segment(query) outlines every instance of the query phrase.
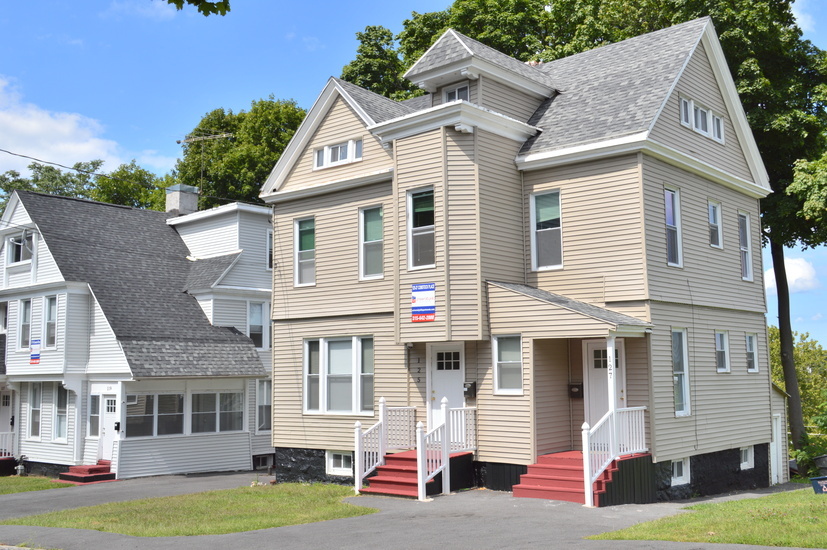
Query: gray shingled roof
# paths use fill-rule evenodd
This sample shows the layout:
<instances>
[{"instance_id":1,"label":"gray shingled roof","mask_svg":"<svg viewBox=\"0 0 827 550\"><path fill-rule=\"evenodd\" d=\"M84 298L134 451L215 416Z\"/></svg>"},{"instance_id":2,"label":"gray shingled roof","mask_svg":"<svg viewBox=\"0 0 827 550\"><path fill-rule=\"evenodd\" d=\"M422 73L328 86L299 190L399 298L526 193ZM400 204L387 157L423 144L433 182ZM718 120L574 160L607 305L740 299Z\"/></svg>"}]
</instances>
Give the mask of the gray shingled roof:
<instances>
[{"instance_id":1,"label":"gray shingled roof","mask_svg":"<svg viewBox=\"0 0 827 550\"><path fill-rule=\"evenodd\" d=\"M429 71L468 58L475 57L485 60L513 73L545 85L554 88L553 79L543 72L482 43L452 29L448 29L435 43L409 70L404 76L412 81L417 81L417 76Z\"/></svg>"},{"instance_id":2,"label":"gray shingled roof","mask_svg":"<svg viewBox=\"0 0 827 550\"><path fill-rule=\"evenodd\" d=\"M29 192L17 191L26 210L39 229L65 280L88 283L125 352L135 377L208 375L213 376L256 376L266 374L252 340L234 330L211 325L195 299L183 291L192 263L186 259L188 249L174 228L167 225L165 213Z\"/></svg>"},{"instance_id":3,"label":"gray shingled roof","mask_svg":"<svg viewBox=\"0 0 827 550\"><path fill-rule=\"evenodd\" d=\"M195 260L190 262L190 268L185 285L183 289L186 291L211 288L233 264L242 252L235 252L225 255Z\"/></svg>"},{"instance_id":4,"label":"gray shingled roof","mask_svg":"<svg viewBox=\"0 0 827 550\"><path fill-rule=\"evenodd\" d=\"M344 90L350 97L354 99L367 114L372 118L375 123L379 123L414 112L415 110L401 102L397 102L388 98L338 78L333 78Z\"/></svg>"},{"instance_id":5,"label":"gray shingled roof","mask_svg":"<svg viewBox=\"0 0 827 550\"><path fill-rule=\"evenodd\" d=\"M529 139L522 148L521 155L564 148L632 135L649 129L685 63L710 20L706 17L540 65L539 69L556 83L560 93L543 104L528 122L543 129L542 133Z\"/></svg>"},{"instance_id":6,"label":"gray shingled roof","mask_svg":"<svg viewBox=\"0 0 827 550\"><path fill-rule=\"evenodd\" d=\"M527 285L494 281L488 281L490 284L525 295L532 298L562 307L601 321L617 326L633 326L648 327L652 325L648 322L587 303L573 300L564 296L538 289Z\"/></svg>"}]
</instances>

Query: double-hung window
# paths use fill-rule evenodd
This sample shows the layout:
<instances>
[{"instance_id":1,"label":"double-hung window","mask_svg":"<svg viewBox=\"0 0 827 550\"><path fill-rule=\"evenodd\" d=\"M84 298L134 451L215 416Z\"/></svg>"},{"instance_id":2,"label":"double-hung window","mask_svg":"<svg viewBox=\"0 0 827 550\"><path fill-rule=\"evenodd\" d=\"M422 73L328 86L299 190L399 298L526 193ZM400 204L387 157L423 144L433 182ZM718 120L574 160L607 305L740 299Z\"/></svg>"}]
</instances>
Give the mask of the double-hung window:
<instances>
[{"instance_id":1,"label":"double-hung window","mask_svg":"<svg viewBox=\"0 0 827 550\"><path fill-rule=\"evenodd\" d=\"M236 431L243 429L243 392L226 392L224 393L197 393L192 395L192 405L191 420L193 433Z\"/></svg>"},{"instance_id":2,"label":"double-hung window","mask_svg":"<svg viewBox=\"0 0 827 550\"><path fill-rule=\"evenodd\" d=\"M345 164L361 160L362 156L363 141L360 139L356 140L350 140L316 149L314 157L314 169L323 168Z\"/></svg>"},{"instance_id":3,"label":"double-hung window","mask_svg":"<svg viewBox=\"0 0 827 550\"><path fill-rule=\"evenodd\" d=\"M494 340L496 362L495 363L495 393L500 394L522 394L522 361L521 336L496 336Z\"/></svg>"},{"instance_id":4,"label":"double-hung window","mask_svg":"<svg viewBox=\"0 0 827 550\"><path fill-rule=\"evenodd\" d=\"M67 412L68 406L68 392L61 383L56 383L55 390L54 428L52 438L55 440L66 440L67 436L68 420L68 416Z\"/></svg>"},{"instance_id":5,"label":"double-hung window","mask_svg":"<svg viewBox=\"0 0 827 550\"><path fill-rule=\"evenodd\" d=\"M359 233L360 245L360 279L366 279L382 278L383 274L383 213L382 206L360 209L360 229Z\"/></svg>"},{"instance_id":6,"label":"double-hung window","mask_svg":"<svg viewBox=\"0 0 827 550\"><path fill-rule=\"evenodd\" d=\"M723 246L721 226L721 203L709 200L708 205L709 245L716 248L722 248Z\"/></svg>"},{"instance_id":7,"label":"double-hung window","mask_svg":"<svg viewBox=\"0 0 827 550\"><path fill-rule=\"evenodd\" d=\"M745 213L738 213L739 242L741 265L741 276L743 281L753 281L753 276L752 261L750 241L750 225L749 214Z\"/></svg>"},{"instance_id":8,"label":"double-hung window","mask_svg":"<svg viewBox=\"0 0 827 550\"><path fill-rule=\"evenodd\" d=\"M270 431L272 424L272 380L257 380L256 407L257 418L256 423L257 431Z\"/></svg>"},{"instance_id":9,"label":"double-hung window","mask_svg":"<svg viewBox=\"0 0 827 550\"><path fill-rule=\"evenodd\" d=\"M265 315L265 303L248 302L248 335L253 342L256 348L263 349L267 349L267 342L266 333L264 329L265 325L264 321Z\"/></svg>"},{"instance_id":10,"label":"double-hung window","mask_svg":"<svg viewBox=\"0 0 827 550\"><path fill-rule=\"evenodd\" d=\"M315 233L315 218L306 218L295 221L294 250L295 248L295 286L315 284L315 270L316 256Z\"/></svg>"},{"instance_id":11,"label":"double-hung window","mask_svg":"<svg viewBox=\"0 0 827 550\"><path fill-rule=\"evenodd\" d=\"M728 339L728 333L725 331L715 331L714 335L715 341L715 346L716 366L717 372L730 372L729 348Z\"/></svg>"},{"instance_id":12,"label":"double-hung window","mask_svg":"<svg viewBox=\"0 0 827 550\"><path fill-rule=\"evenodd\" d=\"M34 238L33 233L26 231L18 235L8 238L8 251L7 262L11 264L30 261L32 257L34 248Z\"/></svg>"},{"instance_id":13,"label":"double-hung window","mask_svg":"<svg viewBox=\"0 0 827 550\"><path fill-rule=\"evenodd\" d=\"M409 268L433 267L435 263L435 226L434 203L434 189L427 189L408 193L408 234L409 256Z\"/></svg>"},{"instance_id":14,"label":"double-hung window","mask_svg":"<svg viewBox=\"0 0 827 550\"><path fill-rule=\"evenodd\" d=\"M756 346L757 338L757 334L746 334L745 339L746 350L747 372L758 372L758 366Z\"/></svg>"},{"instance_id":15,"label":"double-hung window","mask_svg":"<svg viewBox=\"0 0 827 550\"><path fill-rule=\"evenodd\" d=\"M372 337L352 337L348 338L314 339L305 341L304 360L305 379L304 400L306 412L347 414L355 414L373 411L374 351L374 342Z\"/></svg>"},{"instance_id":16,"label":"double-hung window","mask_svg":"<svg viewBox=\"0 0 827 550\"><path fill-rule=\"evenodd\" d=\"M143 437L180 434L184 434L184 394L140 394L128 396L126 410L126 437Z\"/></svg>"},{"instance_id":17,"label":"double-hung window","mask_svg":"<svg viewBox=\"0 0 827 550\"><path fill-rule=\"evenodd\" d=\"M39 438L41 433L42 390L42 382L31 382L29 388L29 438Z\"/></svg>"},{"instance_id":18,"label":"double-hung window","mask_svg":"<svg viewBox=\"0 0 827 550\"><path fill-rule=\"evenodd\" d=\"M562 267L563 261L560 191L541 193L531 195L531 245L533 269L538 270L557 268Z\"/></svg>"},{"instance_id":19,"label":"double-hung window","mask_svg":"<svg viewBox=\"0 0 827 550\"><path fill-rule=\"evenodd\" d=\"M28 349L31 344L31 327L32 305L31 299L26 299L19 302L20 327L19 342L20 342L19 349Z\"/></svg>"},{"instance_id":20,"label":"double-hung window","mask_svg":"<svg viewBox=\"0 0 827 550\"><path fill-rule=\"evenodd\" d=\"M675 413L676 416L688 416L690 413L690 400L689 391L688 368L687 334L685 329L672 329L672 356L673 386Z\"/></svg>"},{"instance_id":21,"label":"double-hung window","mask_svg":"<svg viewBox=\"0 0 827 550\"><path fill-rule=\"evenodd\" d=\"M44 335L43 339L44 347L49 348L54 348L56 345L57 308L57 296L47 296L44 300Z\"/></svg>"},{"instance_id":22,"label":"double-hung window","mask_svg":"<svg viewBox=\"0 0 827 550\"><path fill-rule=\"evenodd\" d=\"M678 267L682 266L682 249L679 191L676 189L664 188L665 214L666 241L667 251L667 265Z\"/></svg>"},{"instance_id":23,"label":"double-hung window","mask_svg":"<svg viewBox=\"0 0 827 550\"><path fill-rule=\"evenodd\" d=\"M88 437L99 437L100 433L100 421L101 395L91 395L89 399L88 428Z\"/></svg>"},{"instance_id":24,"label":"double-hung window","mask_svg":"<svg viewBox=\"0 0 827 550\"><path fill-rule=\"evenodd\" d=\"M450 102L454 101L461 100L469 101L469 89L468 85L463 85L452 88L445 90L445 101Z\"/></svg>"},{"instance_id":25,"label":"double-hung window","mask_svg":"<svg viewBox=\"0 0 827 550\"><path fill-rule=\"evenodd\" d=\"M274 245L273 230L269 229L267 232L266 243L267 250L266 255L266 264L268 270L272 270L273 266L273 259Z\"/></svg>"}]
</instances>

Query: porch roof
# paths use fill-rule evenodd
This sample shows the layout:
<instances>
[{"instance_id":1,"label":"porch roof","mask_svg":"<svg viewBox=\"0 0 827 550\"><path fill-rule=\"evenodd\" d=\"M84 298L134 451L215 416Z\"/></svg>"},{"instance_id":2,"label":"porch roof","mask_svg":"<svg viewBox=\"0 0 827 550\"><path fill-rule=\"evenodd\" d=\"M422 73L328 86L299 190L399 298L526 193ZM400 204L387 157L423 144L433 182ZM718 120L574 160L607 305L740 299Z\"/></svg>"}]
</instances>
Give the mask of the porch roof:
<instances>
[{"instance_id":1,"label":"porch roof","mask_svg":"<svg viewBox=\"0 0 827 550\"><path fill-rule=\"evenodd\" d=\"M572 299L527 285L495 281L488 281L492 330L518 330L522 333L531 332L540 337L591 337L607 335L610 331L640 333L653 326L649 322L604 308ZM494 288L503 290L508 292L491 292Z\"/></svg>"}]
</instances>

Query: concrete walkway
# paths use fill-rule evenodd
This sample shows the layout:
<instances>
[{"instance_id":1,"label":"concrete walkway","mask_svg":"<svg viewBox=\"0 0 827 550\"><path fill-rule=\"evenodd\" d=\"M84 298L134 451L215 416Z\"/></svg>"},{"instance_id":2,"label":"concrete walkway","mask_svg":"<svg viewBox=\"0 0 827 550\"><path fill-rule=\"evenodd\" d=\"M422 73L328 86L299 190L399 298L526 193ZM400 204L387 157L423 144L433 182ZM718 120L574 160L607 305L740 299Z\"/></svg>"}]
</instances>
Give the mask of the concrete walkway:
<instances>
[{"instance_id":1,"label":"concrete walkway","mask_svg":"<svg viewBox=\"0 0 827 550\"><path fill-rule=\"evenodd\" d=\"M618 506L591 510L569 502L515 498L509 493L484 490L471 490L426 502L373 496L352 497L347 500L355 504L377 508L379 512L372 515L311 524L224 535L189 537L143 538L88 530L47 528L24 526L0 526L0 544L65 550L188 549L357 549L371 548L418 549L425 547L461 549L543 548L606 549L722 549L743 550L762 547L653 541L589 541L584 537L679 513L688 502ZM254 472L201 476L168 476L130 480L61 489L5 495L0 500L0 519L24 516L48 511L143 498L184 494L249 485L257 477ZM801 485L788 484L768 489L704 500L720 501L738 498L752 498L781 490L804 489Z\"/></svg>"}]
</instances>

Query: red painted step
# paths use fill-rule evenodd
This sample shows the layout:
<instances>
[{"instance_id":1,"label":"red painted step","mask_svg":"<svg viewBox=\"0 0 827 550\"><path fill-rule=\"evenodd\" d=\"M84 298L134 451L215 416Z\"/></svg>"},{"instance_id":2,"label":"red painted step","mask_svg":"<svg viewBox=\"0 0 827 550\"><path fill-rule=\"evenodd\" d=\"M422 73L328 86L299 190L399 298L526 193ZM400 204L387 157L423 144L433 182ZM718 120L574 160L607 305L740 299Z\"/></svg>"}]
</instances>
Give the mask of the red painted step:
<instances>
[{"instance_id":1,"label":"red painted step","mask_svg":"<svg viewBox=\"0 0 827 550\"><path fill-rule=\"evenodd\" d=\"M539 456L536 464L528 466L527 473L520 476L520 483L514 486L512 490L515 497L559 500L585 504L583 462L582 453L578 451L568 451ZM604 480L602 475L600 480L595 483L595 494L602 493L604 489Z\"/></svg>"},{"instance_id":2,"label":"red painted step","mask_svg":"<svg viewBox=\"0 0 827 550\"><path fill-rule=\"evenodd\" d=\"M98 460L97 464L93 465L89 465L69 466L69 472L59 474L59 480L78 484L99 482L104 481L111 481L116 479L116 474L111 472L110 466L112 461L106 460Z\"/></svg>"}]
</instances>

